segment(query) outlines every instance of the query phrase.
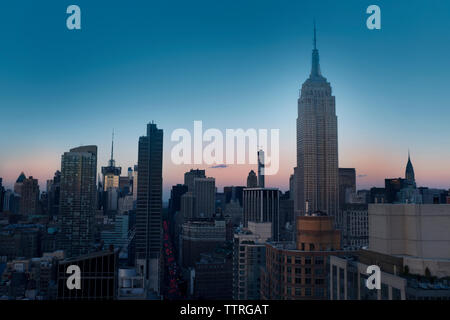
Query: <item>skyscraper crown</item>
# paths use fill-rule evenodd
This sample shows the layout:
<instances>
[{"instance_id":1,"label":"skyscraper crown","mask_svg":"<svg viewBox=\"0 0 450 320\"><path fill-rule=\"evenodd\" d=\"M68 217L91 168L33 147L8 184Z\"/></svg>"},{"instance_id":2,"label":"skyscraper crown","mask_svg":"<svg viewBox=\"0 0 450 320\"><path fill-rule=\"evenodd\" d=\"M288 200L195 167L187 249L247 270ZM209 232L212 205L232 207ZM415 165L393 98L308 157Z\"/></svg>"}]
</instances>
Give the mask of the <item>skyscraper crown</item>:
<instances>
[{"instance_id":1,"label":"skyscraper crown","mask_svg":"<svg viewBox=\"0 0 450 320\"><path fill-rule=\"evenodd\" d=\"M315 22L314 21L314 32L313 43L312 60L312 64L311 73L309 79L312 80L325 80L321 73L320 67L319 56L319 52L317 48L316 27Z\"/></svg>"},{"instance_id":2,"label":"skyscraper crown","mask_svg":"<svg viewBox=\"0 0 450 320\"><path fill-rule=\"evenodd\" d=\"M405 172L405 178L409 183L414 184L415 182L415 175L412 163L410 159L410 154L408 150L408 160Z\"/></svg>"}]
</instances>

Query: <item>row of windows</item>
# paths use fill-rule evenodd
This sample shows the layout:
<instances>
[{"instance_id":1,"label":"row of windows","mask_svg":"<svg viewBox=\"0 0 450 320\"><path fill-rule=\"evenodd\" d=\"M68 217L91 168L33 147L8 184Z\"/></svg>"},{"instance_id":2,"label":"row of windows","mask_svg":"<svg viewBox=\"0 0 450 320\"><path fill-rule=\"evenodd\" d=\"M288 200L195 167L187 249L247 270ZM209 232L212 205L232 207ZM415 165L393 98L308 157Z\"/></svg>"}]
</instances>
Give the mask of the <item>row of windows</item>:
<instances>
[{"instance_id":1,"label":"row of windows","mask_svg":"<svg viewBox=\"0 0 450 320\"><path fill-rule=\"evenodd\" d=\"M279 256L278 259L275 259L275 254L273 254L273 260L283 264L284 260L289 264L301 265L303 259L303 264L308 265L312 265L314 260L314 264L319 265L323 265L324 263L324 257L322 256L317 256L313 258L314 257L308 256L303 257L297 256Z\"/></svg>"}]
</instances>

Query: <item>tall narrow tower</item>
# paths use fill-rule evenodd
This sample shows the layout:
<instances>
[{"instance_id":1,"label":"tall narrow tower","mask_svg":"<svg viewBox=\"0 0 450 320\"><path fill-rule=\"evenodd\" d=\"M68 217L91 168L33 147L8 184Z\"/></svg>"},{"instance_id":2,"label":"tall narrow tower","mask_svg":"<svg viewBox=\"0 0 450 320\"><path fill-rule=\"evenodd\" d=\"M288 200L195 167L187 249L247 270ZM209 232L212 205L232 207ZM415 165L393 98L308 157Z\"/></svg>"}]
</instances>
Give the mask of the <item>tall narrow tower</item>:
<instances>
[{"instance_id":1,"label":"tall narrow tower","mask_svg":"<svg viewBox=\"0 0 450 320\"><path fill-rule=\"evenodd\" d=\"M264 188L265 186L265 155L263 150L259 150L258 153L258 185L260 188Z\"/></svg>"},{"instance_id":2,"label":"tall narrow tower","mask_svg":"<svg viewBox=\"0 0 450 320\"><path fill-rule=\"evenodd\" d=\"M316 42L316 29L314 24L314 31L311 72L309 78L303 83L298 101L297 136L297 167L295 171L296 193L294 198L296 214L303 216L306 212L306 203L308 203L308 210L312 212L320 211L328 215L335 216L338 211L338 156L337 119L335 109L335 101L330 84L321 73L319 61L319 53Z\"/></svg>"},{"instance_id":3,"label":"tall narrow tower","mask_svg":"<svg viewBox=\"0 0 450 320\"><path fill-rule=\"evenodd\" d=\"M152 123L147 124L147 135L139 137L138 158L137 208L136 215L136 262L139 269L144 273L146 281L146 288L159 295L160 291L161 271L162 231L162 168L163 146L163 130L157 128L157 124Z\"/></svg>"},{"instance_id":4,"label":"tall narrow tower","mask_svg":"<svg viewBox=\"0 0 450 320\"><path fill-rule=\"evenodd\" d=\"M114 130L112 134L111 153L111 157L109 161L108 162L108 166L104 167L102 167L103 181L103 185L104 191L108 191L108 189L113 188L118 188L119 186L119 179L121 172L121 167L116 167L114 158L113 154L114 148Z\"/></svg>"},{"instance_id":5,"label":"tall narrow tower","mask_svg":"<svg viewBox=\"0 0 450 320\"><path fill-rule=\"evenodd\" d=\"M405 177L406 181L409 185L416 186L415 179L415 175L412 163L410 157L410 153L408 150L408 160L405 172Z\"/></svg>"}]
</instances>

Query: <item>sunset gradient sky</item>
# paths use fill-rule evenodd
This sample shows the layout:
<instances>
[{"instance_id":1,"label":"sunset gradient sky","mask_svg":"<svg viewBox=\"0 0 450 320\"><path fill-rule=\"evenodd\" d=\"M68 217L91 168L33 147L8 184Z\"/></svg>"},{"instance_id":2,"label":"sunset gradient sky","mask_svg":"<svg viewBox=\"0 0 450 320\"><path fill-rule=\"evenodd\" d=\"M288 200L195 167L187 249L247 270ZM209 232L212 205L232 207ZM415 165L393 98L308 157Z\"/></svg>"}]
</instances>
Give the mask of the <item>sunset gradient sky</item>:
<instances>
[{"instance_id":1,"label":"sunset gradient sky","mask_svg":"<svg viewBox=\"0 0 450 320\"><path fill-rule=\"evenodd\" d=\"M177 128L193 129L193 120L202 120L204 128L280 129L281 159L279 175L266 178L267 184L285 190L296 161L296 121L299 90L310 71L313 18L317 21L318 45L323 75L330 81L336 100L339 141L339 166L356 168L358 188L384 186L384 178L403 176L409 147L419 186L450 188L450 102L449 97L450 1L269 1L265 0L233 1L128 1L118 2L97 0L51 1L16 0L0 3L1 50L0 57L0 175L9 188L21 172L39 179L41 186L60 168L61 154L84 143L99 146L99 167L106 165L110 154L111 132L115 130L115 160L124 172L137 161L138 136L145 134L146 124L153 120L164 132L164 199L168 199L170 186L183 181L183 174L191 166L175 166L170 162L171 132ZM256 167L246 165L215 169L207 167L207 175L215 177L219 190L225 185L244 185L249 170ZM69 31L66 27L66 7L71 4L80 5L82 13L82 31ZM372 4L380 5L382 14L382 30L372 32L366 28L366 8Z\"/></svg>"}]
</instances>

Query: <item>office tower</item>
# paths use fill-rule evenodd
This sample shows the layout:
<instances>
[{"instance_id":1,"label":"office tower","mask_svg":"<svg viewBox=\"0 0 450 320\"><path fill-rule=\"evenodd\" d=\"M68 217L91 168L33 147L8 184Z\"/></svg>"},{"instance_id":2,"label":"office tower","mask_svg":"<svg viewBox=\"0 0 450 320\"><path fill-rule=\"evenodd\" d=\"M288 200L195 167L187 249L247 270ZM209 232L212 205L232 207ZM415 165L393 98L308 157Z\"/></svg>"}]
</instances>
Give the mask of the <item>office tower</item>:
<instances>
[{"instance_id":1,"label":"office tower","mask_svg":"<svg viewBox=\"0 0 450 320\"><path fill-rule=\"evenodd\" d=\"M107 192L103 193L105 194L103 206L104 204L104 211L110 215L114 215L117 212L118 208L119 193L120 194L119 188L115 187L109 187Z\"/></svg>"},{"instance_id":2,"label":"office tower","mask_svg":"<svg viewBox=\"0 0 450 320\"><path fill-rule=\"evenodd\" d=\"M264 152L263 150L259 150L258 153L258 187L263 188L265 187L265 157Z\"/></svg>"},{"instance_id":3,"label":"office tower","mask_svg":"<svg viewBox=\"0 0 450 320\"><path fill-rule=\"evenodd\" d=\"M206 178L205 171L206 170L192 169L190 171L185 173L184 178L184 186L185 184L188 188L188 191L194 192L194 180L197 178Z\"/></svg>"},{"instance_id":4,"label":"office tower","mask_svg":"<svg viewBox=\"0 0 450 320\"><path fill-rule=\"evenodd\" d=\"M129 194L131 190L130 185L131 181L128 176L120 176L119 179L119 189L118 187L121 196L123 196Z\"/></svg>"},{"instance_id":5,"label":"office tower","mask_svg":"<svg viewBox=\"0 0 450 320\"><path fill-rule=\"evenodd\" d=\"M64 249L67 257L74 257L88 253L93 243L93 230L96 205L96 187L97 165L97 146L81 146L64 153L61 160L60 209L62 238L59 243L62 249Z\"/></svg>"},{"instance_id":6,"label":"office tower","mask_svg":"<svg viewBox=\"0 0 450 320\"><path fill-rule=\"evenodd\" d=\"M146 281L146 288L151 291L159 295L160 291L161 268L162 232L162 168L163 146L163 130L157 128L157 124L152 123L147 124L147 135L139 137L138 160L138 174L137 197L136 222L136 262L139 268L143 268Z\"/></svg>"},{"instance_id":7,"label":"office tower","mask_svg":"<svg viewBox=\"0 0 450 320\"><path fill-rule=\"evenodd\" d=\"M127 176L130 182L131 181L133 180L133 169L130 167L128 167Z\"/></svg>"},{"instance_id":8,"label":"office tower","mask_svg":"<svg viewBox=\"0 0 450 320\"><path fill-rule=\"evenodd\" d=\"M256 173L252 170L251 170L247 178L247 187L250 188L254 188L258 187L258 183Z\"/></svg>"},{"instance_id":9,"label":"office tower","mask_svg":"<svg viewBox=\"0 0 450 320\"><path fill-rule=\"evenodd\" d=\"M182 264L184 268L194 267L196 262L200 259L202 253L212 252L216 247L222 244L226 241L226 226L224 220L204 220L202 221L196 220L194 221L187 221L182 226Z\"/></svg>"},{"instance_id":10,"label":"office tower","mask_svg":"<svg viewBox=\"0 0 450 320\"><path fill-rule=\"evenodd\" d=\"M295 190L295 175L293 174L291 174L289 178L289 198L292 200L294 200Z\"/></svg>"},{"instance_id":11,"label":"office tower","mask_svg":"<svg viewBox=\"0 0 450 320\"><path fill-rule=\"evenodd\" d=\"M224 188L225 200L225 204L227 204L233 200L236 202L238 202L241 207L243 204L243 190L247 187L243 186L225 186Z\"/></svg>"},{"instance_id":12,"label":"office tower","mask_svg":"<svg viewBox=\"0 0 450 320\"><path fill-rule=\"evenodd\" d=\"M3 197L3 208L4 212L9 212L14 214L18 214L19 213L20 199L20 195L11 190L6 190Z\"/></svg>"},{"instance_id":13,"label":"office tower","mask_svg":"<svg viewBox=\"0 0 450 320\"><path fill-rule=\"evenodd\" d=\"M316 32L314 27L314 48L312 54L312 67L310 76L302 85L301 94L298 100L297 139L297 155L296 182L295 209L297 213L302 215L306 213L306 202L308 202L311 212L320 211L333 216L337 215L338 209L338 153L337 120L335 106L335 98L332 94L332 89L329 82L321 75L319 60L319 54L316 44Z\"/></svg>"},{"instance_id":14,"label":"office tower","mask_svg":"<svg viewBox=\"0 0 450 320\"><path fill-rule=\"evenodd\" d=\"M268 300L276 299L287 300L326 300L328 295L327 279L328 275L327 260L330 255L341 255L346 253L341 250L340 239L342 233L334 228L334 217L324 215L320 213L313 214L297 217L296 228L296 243L276 242L267 242L266 247L266 263L261 274L261 299Z\"/></svg>"},{"instance_id":15,"label":"office tower","mask_svg":"<svg viewBox=\"0 0 450 320\"><path fill-rule=\"evenodd\" d=\"M398 192L406 186L406 182L405 179L401 178L387 178L389 179L385 179L385 193L386 203L393 203L397 201L397 196Z\"/></svg>"},{"instance_id":16,"label":"office tower","mask_svg":"<svg viewBox=\"0 0 450 320\"><path fill-rule=\"evenodd\" d=\"M56 216L59 214L60 194L60 193L61 171L56 171L52 180L48 180L47 183L48 205L48 211L50 216Z\"/></svg>"},{"instance_id":17,"label":"office tower","mask_svg":"<svg viewBox=\"0 0 450 320\"><path fill-rule=\"evenodd\" d=\"M171 192L171 196L169 200L169 216L173 216L175 213L180 211L181 209L181 197L188 191L188 187L185 185L179 184L172 186Z\"/></svg>"},{"instance_id":18,"label":"office tower","mask_svg":"<svg viewBox=\"0 0 450 320\"><path fill-rule=\"evenodd\" d=\"M95 252L71 259L62 260L58 262L57 271L57 300L116 300L118 292L118 249L113 250L107 250ZM81 289L69 289L67 285L67 281L71 274L66 271L71 265L75 265L79 267L81 271Z\"/></svg>"},{"instance_id":19,"label":"office tower","mask_svg":"<svg viewBox=\"0 0 450 320\"><path fill-rule=\"evenodd\" d=\"M339 168L339 205L341 206L345 204L350 202L351 196L356 193L356 172L355 168Z\"/></svg>"},{"instance_id":20,"label":"office tower","mask_svg":"<svg viewBox=\"0 0 450 320\"><path fill-rule=\"evenodd\" d=\"M114 133L113 131L112 138L111 153L111 157L109 161L108 162L108 166L104 167L102 167L103 181L103 185L104 191L108 191L109 188L119 188L119 179L121 172L121 167L116 167L114 157L113 159L114 145Z\"/></svg>"},{"instance_id":21,"label":"office tower","mask_svg":"<svg viewBox=\"0 0 450 320\"><path fill-rule=\"evenodd\" d=\"M277 241L279 240L280 230L280 218L279 213L280 207L279 203L280 199L280 191L275 188L245 188L243 195L244 208L243 217L244 227L248 227L249 222L272 222L272 240Z\"/></svg>"},{"instance_id":22,"label":"office tower","mask_svg":"<svg viewBox=\"0 0 450 320\"><path fill-rule=\"evenodd\" d=\"M343 226L343 208L346 203L350 203L355 196L356 198L356 170L353 168L339 168L339 210L335 220L337 227L342 230Z\"/></svg>"},{"instance_id":23,"label":"office tower","mask_svg":"<svg viewBox=\"0 0 450 320\"><path fill-rule=\"evenodd\" d=\"M122 250L121 254L127 251L129 230L129 216L128 213L118 214L114 217L114 230L107 230L101 231L101 239L103 242L105 250L111 246L111 245L115 248L121 248Z\"/></svg>"},{"instance_id":24,"label":"office tower","mask_svg":"<svg viewBox=\"0 0 450 320\"><path fill-rule=\"evenodd\" d=\"M368 205L363 203L347 203L342 206L342 212L343 222L341 227L343 239L343 246L347 247L351 249L359 249L368 246L368 234L369 230L368 223Z\"/></svg>"},{"instance_id":25,"label":"office tower","mask_svg":"<svg viewBox=\"0 0 450 320\"><path fill-rule=\"evenodd\" d=\"M241 205L240 205L238 201L231 199L230 202L226 203L223 213L224 216L226 221L231 223L234 226L239 226L243 221L243 209Z\"/></svg>"},{"instance_id":26,"label":"office tower","mask_svg":"<svg viewBox=\"0 0 450 320\"><path fill-rule=\"evenodd\" d=\"M32 215L38 213L39 199L39 187L38 180L33 178L32 176L25 178L21 175L17 181L15 185L15 191L20 195L19 214L26 215Z\"/></svg>"},{"instance_id":27,"label":"office tower","mask_svg":"<svg viewBox=\"0 0 450 320\"><path fill-rule=\"evenodd\" d=\"M231 250L219 248L219 250L212 252L202 254L199 260L195 264L195 270L191 273L194 274L193 289L193 298L199 300L232 300L232 254Z\"/></svg>"},{"instance_id":28,"label":"office tower","mask_svg":"<svg viewBox=\"0 0 450 320\"><path fill-rule=\"evenodd\" d=\"M193 193L188 191L181 196L180 201L180 211L182 216L184 220L194 219L195 217L195 197Z\"/></svg>"},{"instance_id":29,"label":"office tower","mask_svg":"<svg viewBox=\"0 0 450 320\"><path fill-rule=\"evenodd\" d=\"M20 257L31 258L40 256L41 252L40 242L44 226L37 224L9 224L8 226L4 227L0 233L0 256L5 256L9 259Z\"/></svg>"},{"instance_id":30,"label":"office tower","mask_svg":"<svg viewBox=\"0 0 450 320\"><path fill-rule=\"evenodd\" d=\"M195 218L210 218L214 216L215 212L215 195L216 191L215 184L215 179L210 177L206 178L194 178L195 214Z\"/></svg>"},{"instance_id":31,"label":"office tower","mask_svg":"<svg viewBox=\"0 0 450 320\"><path fill-rule=\"evenodd\" d=\"M289 192L287 192L280 197L279 216L280 216L279 220L280 228L279 226L280 231L279 240L282 241L294 241L294 235L293 237L294 231L295 222L294 207L294 201L289 198Z\"/></svg>"},{"instance_id":32,"label":"office tower","mask_svg":"<svg viewBox=\"0 0 450 320\"><path fill-rule=\"evenodd\" d=\"M257 223L249 222L249 228L240 229L234 234L233 245L233 300L260 300L260 277L261 267L265 265L265 243L271 235L271 223Z\"/></svg>"}]
</instances>

